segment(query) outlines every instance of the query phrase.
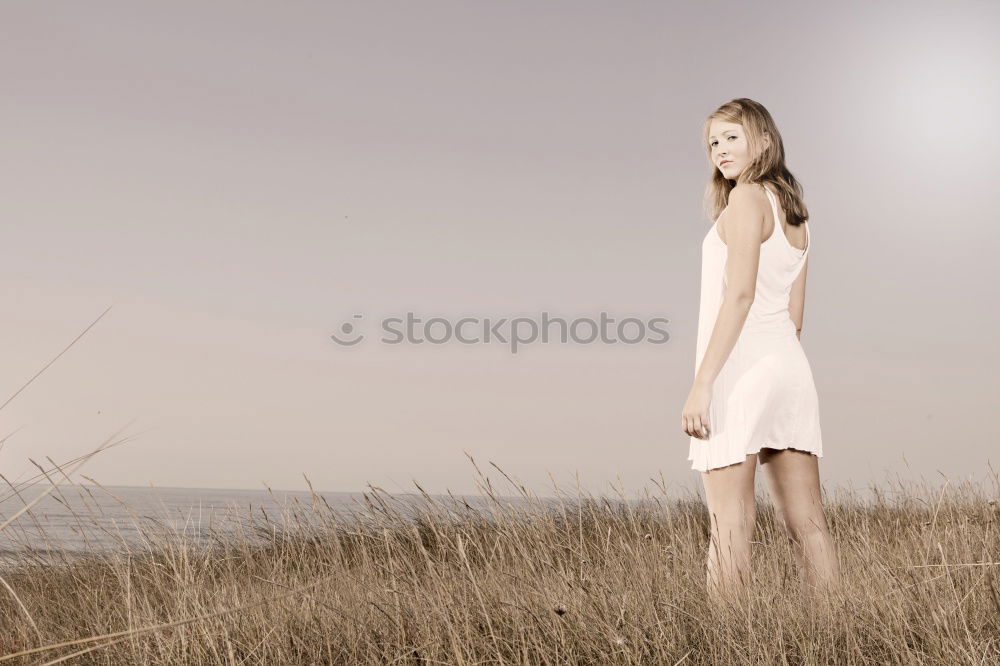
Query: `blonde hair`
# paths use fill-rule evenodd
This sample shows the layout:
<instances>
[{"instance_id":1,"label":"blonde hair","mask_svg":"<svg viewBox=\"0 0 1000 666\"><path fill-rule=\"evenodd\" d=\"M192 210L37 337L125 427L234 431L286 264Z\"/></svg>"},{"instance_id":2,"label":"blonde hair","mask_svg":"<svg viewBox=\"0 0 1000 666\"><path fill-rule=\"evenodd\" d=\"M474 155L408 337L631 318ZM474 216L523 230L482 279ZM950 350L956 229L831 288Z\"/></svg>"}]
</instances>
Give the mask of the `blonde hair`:
<instances>
[{"instance_id":1,"label":"blonde hair","mask_svg":"<svg viewBox=\"0 0 1000 666\"><path fill-rule=\"evenodd\" d=\"M704 146L713 173L705 192L706 206L710 219L715 220L727 205L729 193L739 183L769 183L773 185L789 225L797 226L808 220L809 214L802 198L802 187L785 165L785 156L782 138L772 117L765 107L756 101L746 98L736 98L718 107L705 121L703 133ZM751 160L741 172L735 182L725 177L713 162L708 138L711 123L716 120L742 125L747 141ZM771 137L769 143L765 137Z\"/></svg>"}]
</instances>

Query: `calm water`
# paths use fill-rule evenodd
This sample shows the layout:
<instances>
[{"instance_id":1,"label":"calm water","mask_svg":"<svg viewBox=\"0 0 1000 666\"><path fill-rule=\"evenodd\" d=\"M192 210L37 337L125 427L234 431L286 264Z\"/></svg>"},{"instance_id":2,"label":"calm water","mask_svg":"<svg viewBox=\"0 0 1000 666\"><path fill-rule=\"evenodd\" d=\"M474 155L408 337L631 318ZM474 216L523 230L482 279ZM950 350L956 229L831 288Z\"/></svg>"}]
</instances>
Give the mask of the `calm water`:
<instances>
[{"instance_id":1,"label":"calm water","mask_svg":"<svg viewBox=\"0 0 1000 666\"><path fill-rule=\"evenodd\" d=\"M209 546L222 540L261 541L283 526L291 531L330 520L334 511L351 527L356 517L370 524L385 510L368 506L370 502L386 501L398 514L413 517L428 501L417 493L354 493L328 492L316 493L316 501L309 492L225 489L160 488L125 486L61 485L0 532L0 562L22 561L28 552L70 558L85 554L149 550L181 539L196 546ZM445 512L459 519L470 509L486 509L477 514L489 520L494 501L480 495L434 495L438 516ZM9 485L0 494L0 525L46 489L40 484L14 492ZM504 507L525 508L524 497L499 497ZM538 501L558 512L560 500L549 497ZM851 492L856 499L871 499L864 493ZM600 502L620 503L608 497L601 497ZM321 502L319 511L314 508L314 501Z\"/></svg>"},{"instance_id":2,"label":"calm water","mask_svg":"<svg viewBox=\"0 0 1000 666\"><path fill-rule=\"evenodd\" d=\"M29 550L60 553L70 557L84 553L155 549L158 534L174 542L178 535L195 545L209 545L226 536L252 541L265 538L258 529L262 525L265 533L281 524L293 529L302 522L319 524L321 518L333 513L321 505L322 511L315 511L313 496L307 491L288 491L162 488L120 486L66 485L53 491L0 533L0 560L11 561ZM345 518L373 515L363 493L322 492L315 495ZM0 496L0 525L46 489L42 485L14 493L9 486ZM423 505L427 501L417 494L388 494L379 492L377 496L404 515L413 516L412 504ZM464 496L470 506L484 506L488 501L480 496ZM453 507L453 500L447 496L434 496L435 501ZM523 504L523 498L503 498L505 503ZM153 535L153 544L143 535Z\"/></svg>"}]
</instances>

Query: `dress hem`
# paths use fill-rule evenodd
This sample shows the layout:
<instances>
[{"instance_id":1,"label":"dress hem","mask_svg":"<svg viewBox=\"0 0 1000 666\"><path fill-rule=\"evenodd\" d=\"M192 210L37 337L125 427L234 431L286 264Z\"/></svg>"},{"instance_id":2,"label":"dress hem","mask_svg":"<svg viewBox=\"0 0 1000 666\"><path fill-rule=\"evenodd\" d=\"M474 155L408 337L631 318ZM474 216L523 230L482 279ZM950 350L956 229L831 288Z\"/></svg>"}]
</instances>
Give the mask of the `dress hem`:
<instances>
[{"instance_id":1,"label":"dress hem","mask_svg":"<svg viewBox=\"0 0 1000 666\"><path fill-rule=\"evenodd\" d=\"M698 467L693 454L689 455L687 459L693 463L691 469L703 472L719 469L744 462L747 456L760 453L761 449L766 448L777 450L786 450L790 449L799 451L813 455L819 458L823 457L822 449L813 450L801 448L793 445L776 445L762 444L754 450L747 451L742 457L729 460L725 459L720 463L707 464L705 468Z\"/></svg>"}]
</instances>

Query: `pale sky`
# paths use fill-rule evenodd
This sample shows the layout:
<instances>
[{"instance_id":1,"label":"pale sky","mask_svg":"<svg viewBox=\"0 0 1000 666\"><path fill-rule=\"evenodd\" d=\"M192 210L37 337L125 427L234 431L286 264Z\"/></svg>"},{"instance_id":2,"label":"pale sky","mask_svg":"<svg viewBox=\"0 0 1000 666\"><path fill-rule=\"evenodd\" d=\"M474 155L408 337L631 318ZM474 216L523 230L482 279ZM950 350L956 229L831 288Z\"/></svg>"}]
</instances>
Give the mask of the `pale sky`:
<instances>
[{"instance_id":1,"label":"pale sky","mask_svg":"<svg viewBox=\"0 0 1000 666\"><path fill-rule=\"evenodd\" d=\"M0 402L10 396L111 304L111 312L0 412L0 468L10 481L37 473L29 459L67 461L91 450L126 424L135 439L92 460L80 471L104 484L289 489L361 491L370 483L390 491L475 492L477 480L466 451L504 492L511 490L491 462L542 495L553 483L605 493L612 483L632 491L661 478L671 487L700 486L678 418L693 377L701 242L710 225L701 203L709 171L699 135L706 115L729 98L748 96L767 106L782 132L790 170L803 184L813 235L802 342L817 383L824 448L820 471L827 486L861 486L891 478L981 478L998 459L996 308L998 221L995 176L1000 138L990 119L1000 103L997 6L989 3L778 3L426 2L5 3L0 12L3 243ZM377 320L388 316L459 317L598 317L603 309L610 317L669 318L667 344L532 344L513 354L502 344L385 345L378 341ZM327 337L358 313L367 338L355 347L340 347Z\"/></svg>"}]
</instances>

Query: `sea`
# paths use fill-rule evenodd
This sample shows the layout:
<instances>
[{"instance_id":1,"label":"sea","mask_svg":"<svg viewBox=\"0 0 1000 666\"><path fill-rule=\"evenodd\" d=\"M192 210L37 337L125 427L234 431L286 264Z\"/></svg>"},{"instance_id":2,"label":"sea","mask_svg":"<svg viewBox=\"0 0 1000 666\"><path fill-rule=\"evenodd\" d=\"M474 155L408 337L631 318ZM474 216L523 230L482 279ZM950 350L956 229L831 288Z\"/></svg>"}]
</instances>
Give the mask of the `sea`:
<instances>
[{"instance_id":1,"label":"sea","mask_svg":"<svg viewBox=\"0 0 1000 666\"><path fill-rule=\"evenodd\" d=\"M46 562L119 553L159 551L182 542L196 547L211 546L227 539L264 542L280 532L293 533L338 522L346 526L384 521L399 524L398 515L413 521L431 502L453 509L434 513L440 515L484 508L499 503L513 508L527 504L524 497L499 497L495 500L481 495L422 495L418 493L390 493L383 491L363 493L121 486L70 484L57 486L21 515L14 516L49 487L38 484L26 490L9 487L0 496L0 525L7 523L0 531L0 563L23 562L35 559Z\"/></svg>"}]
</instances>

